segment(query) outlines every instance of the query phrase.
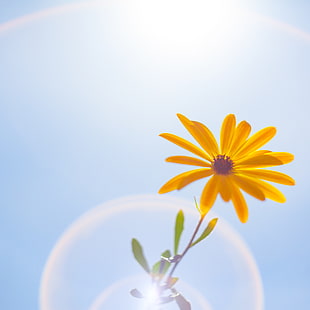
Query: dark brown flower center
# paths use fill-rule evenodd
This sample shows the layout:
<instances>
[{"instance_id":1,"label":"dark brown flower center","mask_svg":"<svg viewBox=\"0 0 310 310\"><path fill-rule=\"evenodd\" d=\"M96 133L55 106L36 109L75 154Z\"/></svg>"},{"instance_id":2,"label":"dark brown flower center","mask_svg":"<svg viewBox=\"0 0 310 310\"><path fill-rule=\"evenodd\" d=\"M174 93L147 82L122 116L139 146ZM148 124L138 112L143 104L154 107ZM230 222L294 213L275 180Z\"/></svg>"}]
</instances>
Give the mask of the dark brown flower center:
<instances>
[{"instance_id":1,"label":"dark brown flower center","mask_svg":"<svg viewBox=\"0 0 310 310\"><path fill-rule=\"evenodd\" d=\"M229 156L223 155L217 155L216 158L214 158L213 162L212 167L216 174L225 175L227 175L231 173L233 168L233 162L230 158Z\"/></svg>"}]
</instances>

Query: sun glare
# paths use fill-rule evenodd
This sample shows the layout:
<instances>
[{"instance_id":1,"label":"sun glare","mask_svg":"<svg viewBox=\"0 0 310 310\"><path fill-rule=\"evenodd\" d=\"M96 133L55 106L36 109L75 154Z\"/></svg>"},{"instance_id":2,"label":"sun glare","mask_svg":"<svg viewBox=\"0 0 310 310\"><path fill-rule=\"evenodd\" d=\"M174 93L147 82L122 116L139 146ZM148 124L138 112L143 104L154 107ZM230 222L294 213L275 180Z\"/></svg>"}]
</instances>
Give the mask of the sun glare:
<instances>
[{"instance_id":1,"label":"sun glare","mask_svg":"<svg viewBox=\"0 0 310 310\"><path fill-rule=\"evenodd\" d=\"M223 47L229 42L236 39L237 34L239 33L242 17L242 15L234 5L234 7L226 1L192 0L193 1L183 0L179 1L175 0L162 0L154 1L152 0L144 1L136 0L131 6L131 18L133 19L132 28L143 42L143 44L154 50L154 52L163 52L173 54L185 53L190 54L195 54Z\"/></svg>"},{"instance_id":2,"label":"sun glare","mask_svg":"<svg viewBox=\"0 0 310 310\"><path fill-rule=\"evenodd\" d=\"M149 287L148 288L145 297L145 302L146 306L150 309L153 306L157 304L159 297L158 291L154 285L153 285Z\"/></svg>"}]
</instances>

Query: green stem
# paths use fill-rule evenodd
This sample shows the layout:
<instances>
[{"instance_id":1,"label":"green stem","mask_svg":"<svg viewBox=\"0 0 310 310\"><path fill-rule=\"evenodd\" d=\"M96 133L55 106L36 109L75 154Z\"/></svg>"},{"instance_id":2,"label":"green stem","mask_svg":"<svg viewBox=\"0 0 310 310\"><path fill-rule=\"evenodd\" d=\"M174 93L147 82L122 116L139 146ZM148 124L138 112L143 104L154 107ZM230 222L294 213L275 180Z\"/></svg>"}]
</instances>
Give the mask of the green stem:
<instances>
[{"instance_id":1,"label":"green stem","mask_svg":"<svg viewBox=\"0 0 310 310\"><path fill-rule=\"evenodd\" d=\"M197 234L202 223L204 219L205 215L201 215L200 219L196 227L190 240L188 244L180 256L179 260L175 263L168 276L167 279L168 281L171 278L174 272L178 265L181 261L187 252L190 248Z\"/></svg>"}]
</instances>

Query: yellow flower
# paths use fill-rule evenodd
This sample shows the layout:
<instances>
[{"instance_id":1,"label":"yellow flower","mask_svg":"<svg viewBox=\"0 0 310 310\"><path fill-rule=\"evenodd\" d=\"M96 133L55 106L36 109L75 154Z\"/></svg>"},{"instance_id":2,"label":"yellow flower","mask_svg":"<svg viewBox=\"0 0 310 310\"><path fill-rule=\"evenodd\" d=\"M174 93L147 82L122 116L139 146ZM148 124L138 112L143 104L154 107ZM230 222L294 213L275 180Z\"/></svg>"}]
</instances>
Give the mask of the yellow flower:
<instances>
[{"instance_id":1,"label":"yellow flower","mask_svg":"<svg viewBox=\"0 0 310 310\"><path fill-rule=\"evenodd\" d=\"M295 158L292 154L284 152L273 152L266 150L258 150L264 145L273 138L276 133L276 127L267 127L257 132L250 137L251 126L246 121L242 121L236 126L236 117L232 114L227 115L222 124L220 136L220 147L211 131L203 124L199 122L190 120L181 114L177 114L178 118L193 137L201 146L199 147L184 139L175 135L168 133L159 134L160 136L196 155L201 158L186 156L172 156L167 158L166 161L176 163L202 167L202 168L191 170L180 174L171 179L160 188L159 193L163 194L174 190L178 190L195 181L206 177L210 177L203 190L200 199L200 211L202 215L206 214L213 205L219 193L225 202L232 201L237 214L241 222L246 222L248 218L248 210L247 205L241 190L254 197L260 200L264 200L268 198L277 202L285 202L285 196L276 188L264 180L287 185L294 185L295 181L289 176L279 172L260 168L270 167L285 164L290 162Z\"/></svg>"}]
</instances>

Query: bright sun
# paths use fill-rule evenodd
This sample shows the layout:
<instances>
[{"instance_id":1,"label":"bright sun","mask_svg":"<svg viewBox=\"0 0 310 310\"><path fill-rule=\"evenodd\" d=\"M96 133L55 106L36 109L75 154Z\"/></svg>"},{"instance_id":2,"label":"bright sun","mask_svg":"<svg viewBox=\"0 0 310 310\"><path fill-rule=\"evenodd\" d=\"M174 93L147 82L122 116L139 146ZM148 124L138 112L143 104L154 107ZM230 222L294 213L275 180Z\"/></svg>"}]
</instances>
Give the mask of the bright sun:
<instances>
[{"instance_id":1,"label":"bright sun","mask_svg":"<svg viewBox=\"0 0 310 310\"><path fill-rule=\"evenodd\" d=\"M215 51L234 41L242 33L241 28L243 14L236 8L236 5L232 6L228 1L192 0L137 0L132 2L129 9L131 16L131 29L142 42L144 46L148 46L153 51L159 53L172 54L183 53L195 56L200 53Z\"/></svg>"}]
</instances>

